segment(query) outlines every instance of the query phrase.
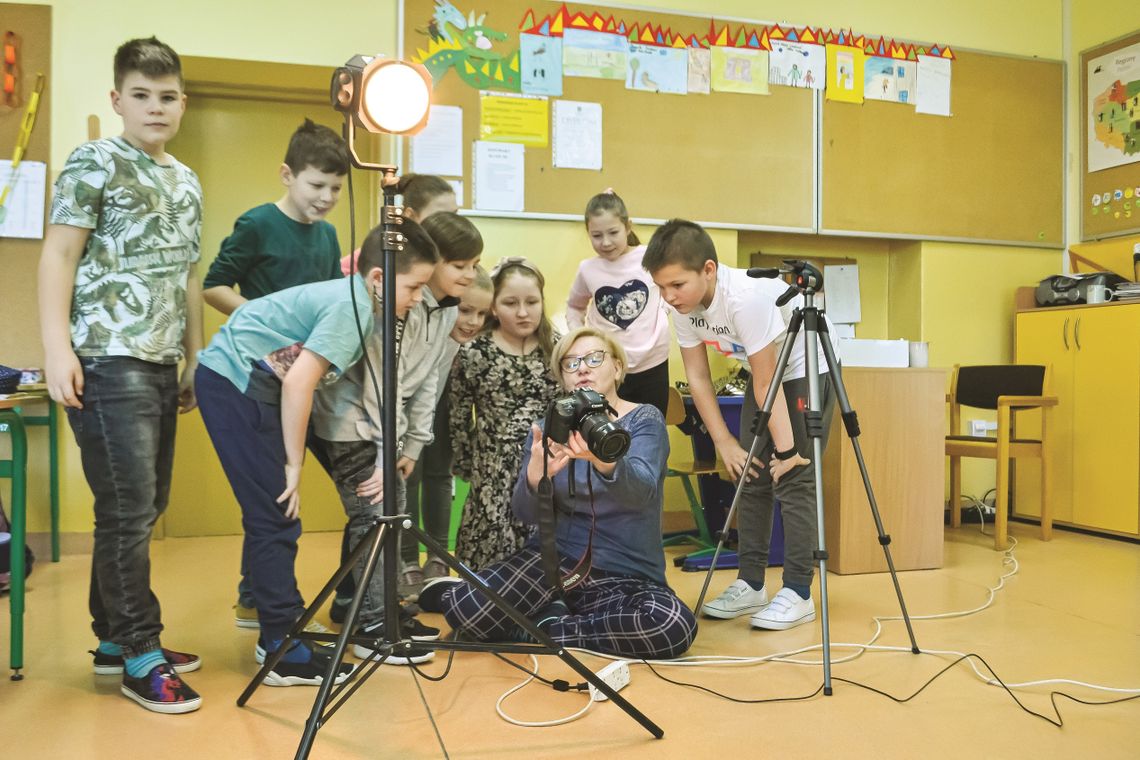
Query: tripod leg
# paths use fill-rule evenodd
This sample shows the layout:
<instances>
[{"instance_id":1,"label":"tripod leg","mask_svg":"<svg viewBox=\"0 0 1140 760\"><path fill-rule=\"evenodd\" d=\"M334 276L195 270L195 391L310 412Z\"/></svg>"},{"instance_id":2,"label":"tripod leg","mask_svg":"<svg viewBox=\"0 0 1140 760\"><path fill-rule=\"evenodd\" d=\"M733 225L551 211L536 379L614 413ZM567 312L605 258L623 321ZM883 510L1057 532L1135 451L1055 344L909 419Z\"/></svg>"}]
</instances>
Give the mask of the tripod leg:
<instances>
[{"instance_id":1,"label":"tripod leg","mask_svg":"<svg viewBox=\"0 0 1140 760\"><path fill-rule=\"evenodd\" d=\"M714 571L717 569L717 561L722 550L741 497L751 463L758 453L767 431L768 423L783 377L794 342L802 321L802 316L798 310L793 315L789 325L787 335L777 361L774 375L763 403L755 418L755 433L746 461L745 467L737 482L732 502L706 575L694 611L699 618ZM741 419L740 425L750 424L747 420Z\"/></svg>"},{"instance_id":2,"label":"tripod leg","mask_svg":"<svg viewBox=\"0 0 1140 760\"><path fill-rule=\"evenodd\" d=\"M821 324L826 328L826 324L809 299L805 317L806 324L805 339L805 370L808 387L808 409L805 415L808 434L812 441L812 457L817 520L817 550L814 554L819 561L820 601L824 681L823 690L826 696L832 695L831 662L827 566L828 554L826 549L825 530L824 495L822 475L822 422L821 413L823 408L820 389L817 347L819 342L819 331ZM825 338L822 343L829 346L829 341Z\"/></svg>"},{"instance_id":3,"label":"tripod leg","mask_svg":"<svg viewBox=\"0 0 1140 760\"><path fill-rule=\"evenodd\" d=\"M359 558L362 548L368 552L366 565L360 577L342 629L338 637L325 674L319 687L295 757L300 760L308 757L314 740L326 717L325 712L337 675L344 660L349 639L353 636L355 625L364 596L368 591L370 582L389 531L389 525L378 522L353 550L341 569L352 569ZM311 611L319 605L313 604ZM331 584L334 589L336 584Z\"/></svg>"},{"instance_id":4,"label":"tripod leg","mask_svg":"<svg viewBox=\"0 0 1140 760\"><path fill-rule=\"evenodd\" d=\"M478 588L497 608L505 613L518 625L526 631L541 645L547 649L549 654L554 654L589 683L603 693L621 709L659 740L664 734L662 729L603 681L563 647L554 641L541 629L448 552L447 549L409 520L402 525L403 529L425 545L436 556L457 572L460 578Z\"/></svg>"},{"instance_id":5,"label":"tripod leg","mask_svg":"<svg viewBox=\"0 0 1140 760\"><path fill-rule=\"evenodd\" d=\"M841 412L846 432L850 440L856 458L880 544L882 546L889 571L914 654L920 654L889 546L891 538L885 531L862 452L859 440L860 431L857 416L850 403L831 341L825 338L820 344L825 355L833 388L836 394L836 400ZM825 336L827 331L826 324L821 323ZM821 518L821 532L823 527Z\"/></svg>"}]
</instances>

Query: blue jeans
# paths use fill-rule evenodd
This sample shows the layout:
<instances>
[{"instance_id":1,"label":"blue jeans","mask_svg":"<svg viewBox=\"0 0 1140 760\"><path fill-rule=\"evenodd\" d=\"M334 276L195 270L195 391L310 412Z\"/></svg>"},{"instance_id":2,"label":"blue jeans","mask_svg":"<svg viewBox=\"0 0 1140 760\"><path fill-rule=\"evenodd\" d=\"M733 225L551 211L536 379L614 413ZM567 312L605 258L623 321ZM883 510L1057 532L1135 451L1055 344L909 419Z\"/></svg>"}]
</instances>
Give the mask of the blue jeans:
<instances>
[{"instance_id":1,"label":"blue jeans","mask_svg":"<svg viewBox=\"0 0 1140 760\"><path fill-rule=\"evenodd\" d=\"M153 363L129 357L80 357L84 376L83 409L67 408L67 416L80 450L84 474L94 496L94 543L89 603L93 631L98 638L121 645L127 658L158 649L162 629L160 605L150 586L149 544L154 524L168 504L178 409L178 367Z\"/></svg>"},{"instance_id":2,"label":"blue jeans","mask_svg":"<svg viewBox=\"0 0 1140 760\"><path fill-rule=\"evenodd\" d=\"M279 406L245 396L229 379L200 364L195 375L195 388L203 421L241 510L244 535L243 549L263 638L266 642L282 639L303 611L304 605L294 574L297 543L302 531L301 519L287 519L277 498L285 489L285 453Z\"/></svg>"}]
</instances>

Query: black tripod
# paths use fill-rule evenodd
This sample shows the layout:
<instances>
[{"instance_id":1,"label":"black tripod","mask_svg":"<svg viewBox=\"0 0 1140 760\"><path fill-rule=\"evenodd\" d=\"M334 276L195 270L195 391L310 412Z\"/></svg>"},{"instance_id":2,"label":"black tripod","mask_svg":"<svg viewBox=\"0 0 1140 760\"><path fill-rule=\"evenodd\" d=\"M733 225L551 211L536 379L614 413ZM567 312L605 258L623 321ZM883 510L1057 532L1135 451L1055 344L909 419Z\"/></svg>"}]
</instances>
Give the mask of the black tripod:
<instances>
[{"instance_id":1,"label":"black tripod","mask_svg":"<svg viewBox=\"0 0 1140 760\"><path fill-rule=\"evenodd\" d=\"M334 643L332 656L312 707L295 758L307 758L318 730L363 684L389 656L411 653L414 642L403 639L400 631L396 563L399 552L399 531L405 531L408 539L423 543L466 581L476 586L498 607L538 643L525 644L446 641L432 642L433 649L506 653L554 654L657 738L663 737L663 730L612 689L595 674L484 583L437 542L412 523L409 514L396 514L396 500L389 497L388 484L396 483L396 446L383 446L384 515L378 519L294 625L278 649L270 655L236 702L242 707L296 640ZM396 441L396 348L395 343L396 255L403 250L404 238L398 228L403 221L402 208L395 205L394 166L363 164L352 154L357 165L382 171L385 203L382 212L384 233L382 330L385 337L382 354L381 428L383 441ZM366 552L367 560L340 634L317 634L302 630ZM355 636L360 606L382 554L385 614L382 636ZM364 645L376 653L351 679L334 684L349 643ZM375 371L369 362L367 367L375 385Z\"/></svg>"},{"instance_id":2,"label":"black tripod","mask_svg":"<svg viewBox=\"0 0 1140 760\"><path fill-rule=\"evenodd\" d=\"M813 554L819 565L824 683L824 694L830 696L832 692L827 575L822 470L822 441L823 427L817 346L822 348L827 364L827 370L860 471L871 512L886 560L914 654L919 652L889 547L891 538L884 529L859 442L860 431L856 413L851 407L823 314L814 304L814 296L823 286L823 277L820 270L804 261L785 260L783 268L754 268L747 271L748 276L759 278L775 278L783 274L794 274L794 282L775 304L783 306L800 292L804 297L804 305L794 310L766 397L753 422L755 435L728 514L696 607L701 610L726 535L738 505L749 468L759 451L795 340L804 324L806 375L809 389L808 409L804 412L808 436L812 439L817 518L818 546Z\"/></svg>"}]
</instances>

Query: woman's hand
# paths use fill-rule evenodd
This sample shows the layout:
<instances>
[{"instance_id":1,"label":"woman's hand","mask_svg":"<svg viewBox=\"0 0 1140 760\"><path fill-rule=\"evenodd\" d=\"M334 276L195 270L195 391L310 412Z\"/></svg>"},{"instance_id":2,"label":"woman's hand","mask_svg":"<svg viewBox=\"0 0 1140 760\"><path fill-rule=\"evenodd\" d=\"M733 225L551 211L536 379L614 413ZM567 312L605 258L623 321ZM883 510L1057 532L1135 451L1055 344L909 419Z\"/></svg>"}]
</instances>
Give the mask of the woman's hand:
<instances>
[{"instance_id":1,"label":"woman's hand","mask_svg":"<svg viewBox=\"0 0 1140 760\"><path fill-rule=\"evenodd\" d=\"M372 475L367 479L359 484L356 489L356 495L360 497L370 499L369 503L374 504L379 503L383 497L383 469L380 467L376 467Z\"/></svg>"},{"instance_id":2,"label":"woman's hand","mask_svg":"<svg viewBox=\"0 0 1140 760\"><path fill-rule=\"evenodd\" d=\"M567 445L561 448L568 450L570 458L586 461L597 471L602 475L608 477L612 474L616 467L617 462L607 463L602 461L593 454L581 433L575 430L571 432Z\"/></svg>"},{"instance_id":3,"label":"woman's hand","mask_svg":"<svg viewBox=\"0 0 1140 760\"><path fill-rule=\"evenodd\" d=\"M531 491L536 490L543 476L543 460L544 454L543 433L537 424L532 424L532 444L527 469L527 481ZM552 478L566 466L572 458L568 449L564 446L553 441L549 441L550 456L547 462L547 475Z\"/></svg>"},{"instance_id":4,"label":"woman's hand","mask_svg":"<svg viewBox=\"0 0 1140 760\"><path fill-rule=\"evenodd\" d=\"M780 479L791 470L798 466L810 464L810 460L803 457L796 453L791 458L783 460L773 457L769 463L770 473L774 484L778 484Z\"/></svg>"},{"instance_id":5,"label":"woman's hand","mask_svg":"<svg viewBox=\"0 0 1140 760\"><path fill-rule=\"evenodd\" d=\"M748 460L748 453L733 439L721 445L716 447L717 452L732 479L738 482ZM753 457L749 467L746 482L759 475L764 466L758 458Z\"/></svg>"},{"instance_id":6,"label":"woman's hand","mask_svg":"<svg viewBox=\"0 0 1140 760\"><path fill-rule=\"evenodd\" d=\"M300 498L299 489L301 474L301 464L290 464L285 464L286 488L276 500L278 504L284 504L284 516L288 519L297 519L299 515Z\"/></svg>"}]
</instances>

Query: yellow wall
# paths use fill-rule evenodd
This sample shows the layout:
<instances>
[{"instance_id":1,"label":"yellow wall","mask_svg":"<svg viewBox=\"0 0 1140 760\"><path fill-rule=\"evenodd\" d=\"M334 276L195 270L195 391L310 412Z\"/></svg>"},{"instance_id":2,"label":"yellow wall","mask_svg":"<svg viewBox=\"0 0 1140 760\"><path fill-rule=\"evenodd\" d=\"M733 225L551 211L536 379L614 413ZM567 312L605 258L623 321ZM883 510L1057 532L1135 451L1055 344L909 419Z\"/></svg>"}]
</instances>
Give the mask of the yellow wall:
<instances>
[{"instance_id":1,"label":"yellow wall","mask_svg":"<svg viewBox=\"0 0 1140 760\"><path fill-rule=\"evenodd\" d=\"M325 9L301 0L200 0L191 4L159 0L105 0L96 6L81 0L54 0L53 5L53 67L56 79L47 86L52 106L52 165L57 171L71 149L85 139L88 114L97 114L107 135L119 127L108 101L111 61L116 46L129 37L156 34L186 55L336 66L354 52L395 52L396 0L351 5L352 24L338 24ZM1066 57L1063 17L1069 0L1021 0L999 3L982 0L935 4L874 0L848 3L837 0L808 0L792 5L783 0L721 0L714 5L719 18L737 17L786 23L824 25L927 42L946 42L960 47L1054 58ZM1024 284L1036 278L1036 260L980 245L929 249L925 244L859 241L856 257L861 266L864 321L859 334L869 337L910 337L916 314L946 345L932 348L942 362L954 361L957 347L1008 358L1008 321L989 331L976 319L977 335L969 341L950 330L938 331L932 325L953 320L962 306L932 291L960 291L966 268L949 263L959 256L975 262L998 257L1010 283ZM487 260L520 253L532 256L549 275L553 312L559 295L565 293L577 259L590 253L579 223L504 220L476 220L487 241ZM65 430L63 485L64 531L87 531L90 527L89 495L80 471L77 453ZM39 432L32 432L31 531L46 530L45 456ZM1092 18L1104 12L1105 4L1078 3L1072 14L1082 20L1080 40L1098 41ZM624 4L706 14L712 6L697 0L655 0ZM713 235L724 260L746 248L732 231ZM788 251L827 248L834 243L775 236ZM708 179L707 192L715 192L715 179L698 169L695 180ZM911 284L921 281L921 314ZM1130 6L1114 1L1107 4L1135 17ZM942 310L936 313L924 305L927 293ZM677 215L684 215L684 191L679 188ZM927 259L932 259L939 276L926 275ZM680 377L679 364L672 364L674 378ZM685 146L677 146L676 157L683 158ZM194 119L192 101L187 118ZM639 230L646 239L652 230Z\"/></svg>"}]
</instances>

